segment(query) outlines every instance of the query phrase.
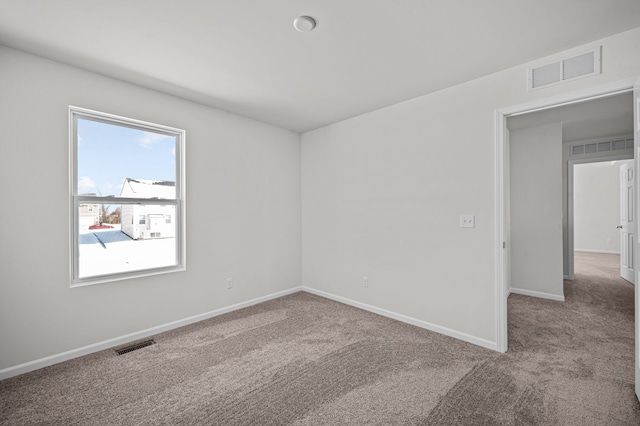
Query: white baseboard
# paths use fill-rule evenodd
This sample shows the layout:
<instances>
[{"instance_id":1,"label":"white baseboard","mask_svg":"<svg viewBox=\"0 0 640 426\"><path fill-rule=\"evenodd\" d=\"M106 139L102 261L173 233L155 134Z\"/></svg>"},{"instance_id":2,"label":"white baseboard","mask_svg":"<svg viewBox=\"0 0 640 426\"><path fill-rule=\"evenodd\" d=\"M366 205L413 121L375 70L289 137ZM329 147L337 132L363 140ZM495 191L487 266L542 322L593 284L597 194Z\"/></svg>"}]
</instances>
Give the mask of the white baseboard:
<instances>
[{"instance_id":1,"label":"white baseboard","mask_svg":"<svg viewBox=\"0 0 640 426\"><path fill-rule=\"evenodd\" d=\"M581 252L592 253L611 254L615 254L619 255L620 253L620 251L603 250L589 249L575 249L574 247L574 252Z\"/></svg>"},{"instance_id":2,"label":"white baseboard","mask_svg":"<svg viewBox=\"0 0 640 426\"><path fill-rule=\"evenodd\" d=\"M0 370L0 380L2 380L32 371L85 355L128 343L184 326L237 310L290 294L302 291L303 287L295 287L290 289L257 298L251 300L172 322L125 335L43 358Z\"/></svg>"},{"instance_id":3,"label":"white baseboard","mask_svg":"<svg viewBox=\"0 0 640 426\"><path fill-rule=\"evenodd\" d=\"M306 292L320 296L371 312L396 320L403 322L422 328L467 342L492 350L497 351L497 343L444 327L440 326L424 321L376 307L322 291L303 286L301 289Z\"/></svg>"},{"instance_id":4,"label":"white baseboard","mask_svg":"<svg viewBox=\"0 0 640 426\"><path fill-rule=\"evenodd\" d=\"M0 370L0 380L2 380L82 356L128 343L227 313L297 292L304 291L393 319L464 341L489 349L497 351L497 344L494 342L404 315L311 288L300 286L215 310L147 329L114 338L25 363L15 366ZM519 289L511 289L512 292L517 293Z\"/></svg>"},{"instance_id":5,"label":"white baseboard","mask_svg":"<svg viewBox=\"0 0 640 426\"><path fill-rule=\"evenodd\" d=\"M534 297L564 302L565 300L564 294L563 296L547 293L534 291L530 290L515 288L511 288L509 293L517 294Z\"/></svg>"}]
</instances>

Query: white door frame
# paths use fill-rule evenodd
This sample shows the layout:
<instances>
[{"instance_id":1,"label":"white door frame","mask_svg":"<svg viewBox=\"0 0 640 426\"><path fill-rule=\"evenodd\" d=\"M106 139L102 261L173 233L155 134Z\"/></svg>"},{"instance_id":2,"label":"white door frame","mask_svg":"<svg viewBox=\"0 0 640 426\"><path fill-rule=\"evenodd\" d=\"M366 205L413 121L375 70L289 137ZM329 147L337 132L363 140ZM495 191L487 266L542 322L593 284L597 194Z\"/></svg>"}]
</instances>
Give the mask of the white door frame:
<instances>
[{"instance_id":1,"label":"white door frame","mask_svg":"<svg viewBox=\"0 0 640 426\"><path fill-rule=\"evenodd\" d=\"M509 195L507 191L509 178L507 174L508 168L508 146L506 125L508 117L578 103L629 92L633 90L634 86L640 77L635 77L629 79L589 88L574 92L502 108L495 111L495 197L496 201L495 212L495 240L496 308L495 324L496 330L496 349L501 352L506 352L508 347L507 322L507 299L510 287L509 277L510 261L507 251L510 247L507 211L510 201ZM637 265L640 250L635 250ZM638 151L634 146L634 153Z\"/></svg>"},{"instance_id":2,"label":"white door frame","mask_svg":"<svg viewBox=\"0 0 640 426\"><path fill-rule=\"evenodd\" d=\"M635 200L637 191L636 184L637 179L635 175L635 158L629 169L629 164L619 165L619 172L620 218L619 233L621 242L620 247L620 276L635 286L635 268L634 259L629 259L629 249L635 259L634 252L635 248L633 242L637 237L637 227L634 218L638 215L632 214L630 221L628 211L630 207L634 213L637 208L637 200ZM629 186L630 181L633 189L630 198L628 193ZM631 248L629 245L628 233L631 233ZM631 176L628 175L631 170ZM631 262L631 267L628 266Z\"/></svg>"},{"instance_id":3,"label":"white door frame","mask_svg":"<svg viewBox=\"0 0 640 426\"><path fill-rule=\"evenodd\" d=\"M633 160L633 152L632 154L622 155L615 155L572 160L568 160L567 181L567 249L569 254L567 271L568 275L565 279L573 280L575 275L574 272L574 221L574 187L574 166L578 164L588 164L611 161L620 161Z\"/></svg>"}]
</instances>

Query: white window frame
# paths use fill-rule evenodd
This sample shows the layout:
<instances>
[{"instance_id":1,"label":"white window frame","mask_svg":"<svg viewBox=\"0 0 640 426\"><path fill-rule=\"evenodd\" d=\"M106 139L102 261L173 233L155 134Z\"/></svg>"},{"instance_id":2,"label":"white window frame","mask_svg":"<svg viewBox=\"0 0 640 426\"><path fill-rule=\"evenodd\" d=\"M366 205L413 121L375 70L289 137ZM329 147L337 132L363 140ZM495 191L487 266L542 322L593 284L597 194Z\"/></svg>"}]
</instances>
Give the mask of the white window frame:
<instances>
[{"instance_id":1,"label":"white window frame","mask_svg":"<svg viewBox=\"0 0 640 426\"><path fill-rule=\"evenodd\" d=\"M186 270L186 225L185 202L185 142L186 134L185 130L101 112L73 106L69 106L70 172L69 180L70 188L70 255L70 286L75 287L122 280L146 276L176 272ZM110 196L106 197L90 195L79 195L77 189L78 176L77 157L78 138L77 131L77 122L78 118L88 119L105 123L165 134L176 137L176 166L175 199L144 199L117 197ZM176 257L175 265L170 266L108 274L83 278L79 278L79 206L84 203L99 204L126 204L175 205L176 247Z\"/></svg>"}]
</instances>

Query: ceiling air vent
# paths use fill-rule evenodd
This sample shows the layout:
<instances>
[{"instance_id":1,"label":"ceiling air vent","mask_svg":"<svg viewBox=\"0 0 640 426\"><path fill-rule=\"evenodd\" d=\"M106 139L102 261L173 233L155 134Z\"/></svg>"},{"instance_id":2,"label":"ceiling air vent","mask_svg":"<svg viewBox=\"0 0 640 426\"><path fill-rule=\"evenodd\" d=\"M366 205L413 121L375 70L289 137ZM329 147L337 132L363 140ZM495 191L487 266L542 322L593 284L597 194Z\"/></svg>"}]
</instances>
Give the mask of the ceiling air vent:
<instances>
[{"instance_id":1,"label":"ceiling air vent","mask_svg":"<svg viewBox=\"0 0 640 426\"><path fill-rule=\"evenodd\" d=\"M591 50L572 57L564 58L557 61L528 69L528 90L533 90L588 76L601 74L601 48L598 47Z\"/></svg>"},{"instance_id":2,"label":"ceiling air vent","mask_svg":"<svg viewBox=\"0 0 640 426\"><path fill-rule=\"evenodd\" d=\"M561 74L560 72L561 62L556 62L551 64L531 69L531 88L537 88L560 82L561 80Z\"/></svg>"},{"instance_id":3,"label":"ceiling air vent","mask_svg":"<svg viewBox=\"0 0 640 426\"><path fill-rule=\"evenodd\" d=\"M611 149L611 142L609 141L605 142L602 142L598 143L598 147L597 151L599 152L610 151Z\"/></svg>"},{"instance_id":4,"label":"ceiling air vent","mask_svg":"<svg viewBox=\"0 0 640 426\"><path fill-rule=\"evenodd\" d=\"M571 154L574 155L580 155L585 153L585 150L584 145L573 145L571 149Z\"/></svg>"},{"instance_id":5,"label":"ceiling air vent","mask_svg":"<svg viewBox=\"0 0 640 426\"><path fill-rule=\"evenodd\" d=\"M595 143L584 144L585 149L584 152L588 154L589 153L593 153L598 152L598 145L599 144Z\"/></svg>"},{"instance_id":6,"label":"ceiling air vent","mask_svg":"<svg viewBox=\"0 0 640 426\"><path fill-rule=\"evenodd\" d=\"M575 144L571 145L570 150L571 156L611 151L615 151L632 149L634 141L632 137L625 139L618 139L610 141L605 141L582 144Z\"/></svg>"},{"instance_id":7,"label":"ceiling air vent","mask_svg":"<svg viewBox=\"0 0 640 426\"><path fill-rule=\"evenodd\" d=\"M626 149L626 144L625 140L614 140L616 141L612 141L612 149L615 150L621 150Z\"/></svg>"}]
</instances>

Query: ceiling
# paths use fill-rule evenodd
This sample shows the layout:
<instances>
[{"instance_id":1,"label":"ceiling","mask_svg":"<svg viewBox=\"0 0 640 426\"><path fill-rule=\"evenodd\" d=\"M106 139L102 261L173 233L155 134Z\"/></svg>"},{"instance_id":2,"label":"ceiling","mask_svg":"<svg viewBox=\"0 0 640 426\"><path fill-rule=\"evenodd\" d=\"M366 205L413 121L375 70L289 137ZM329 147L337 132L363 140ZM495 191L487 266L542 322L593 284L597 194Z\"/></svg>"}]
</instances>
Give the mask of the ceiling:
<instances>
[{"instance_id":1,"label":"ceiling","mask_svg":"<svg viewBox=\"0 0 640 426\"><path fill-rule=\"evenodd\" d=\"M633 95L631 91L621 94L544 110L507 118L507 125L510 130L515 130L562 122L562 133L563 143L567 143L586 140L633 134Z\"/></svg>"},{"instance_id":2,"label":"ceiling","mask_svg":"<svg viewBox=\"0 0 640 426\"><path fill-rule=\"evenodd\" d=\"M222 109L291 130L303 132L451 86L640 26L640 0L463 0L441 1L421 0L120 0L98 1L76 0L0 0L0 43L29 52ZM299 33L291 23L300 14L315 17L318 27L310 33Z\"/></svg>"}]
</instances>

